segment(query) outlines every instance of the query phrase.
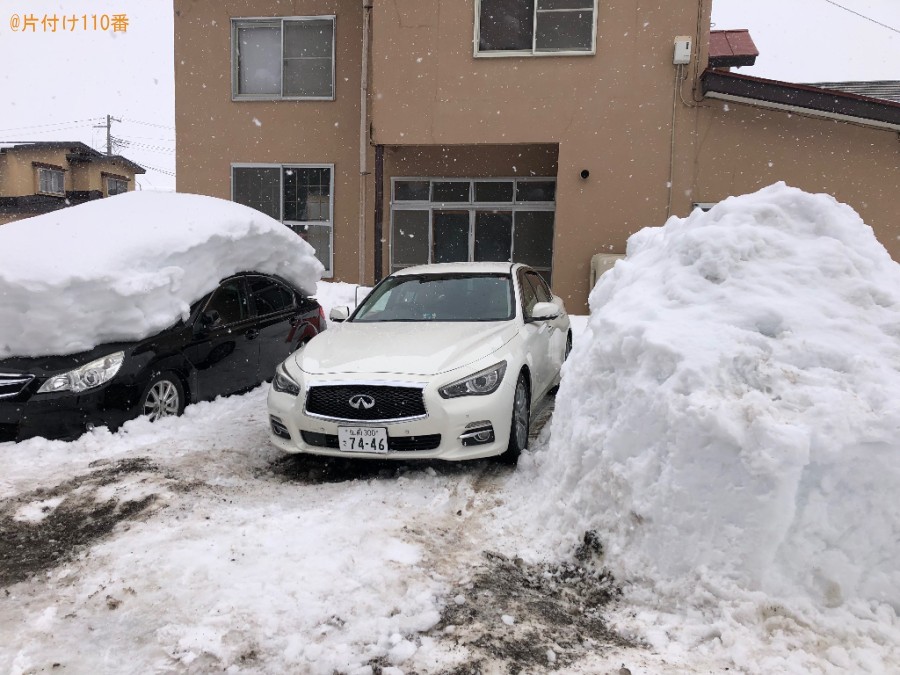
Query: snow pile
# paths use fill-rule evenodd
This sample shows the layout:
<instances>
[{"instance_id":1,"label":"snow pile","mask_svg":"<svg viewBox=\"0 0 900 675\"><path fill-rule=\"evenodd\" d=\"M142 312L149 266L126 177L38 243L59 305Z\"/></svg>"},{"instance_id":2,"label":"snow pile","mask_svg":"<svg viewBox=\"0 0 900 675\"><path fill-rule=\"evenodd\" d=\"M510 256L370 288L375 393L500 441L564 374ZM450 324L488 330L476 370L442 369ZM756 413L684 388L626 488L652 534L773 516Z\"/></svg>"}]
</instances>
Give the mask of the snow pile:
<instances>
[{"instance_id":1,"label":"snow pile","mask_svg":"<svg viewBox=\"0 0 900 675\"><path fill-rule=\"evenodd\" d=\"M585 530L595 529L606 543L606 560L619 579L691 591L685 584L699 577L829 608L856 601L876 601L900 609L900 440L900 269L853 210L824 195L810 195L779 183L753 194L724 201L709 211L638 232L628 242L628 257L603 277L591 294L592 318L566 365L553 422L549 451L539 457L545 544L567 550Z\"/></svg>"},{"instance_id":2,"label":"snow pile","mask_svg":"<svg viewBox=\"0 0 900 675\"><path fill-rule=\"evenodd\" d=\"M310 246L279 222L249 207L210 197L178 193L132 192L0 226L0 356L75 353L109 341L141 339L187 317L190 304L215 288L220 280L239 271L257 271L279 275L305 290L312 291L323 270Z\"/></svg>"}]
</instances>

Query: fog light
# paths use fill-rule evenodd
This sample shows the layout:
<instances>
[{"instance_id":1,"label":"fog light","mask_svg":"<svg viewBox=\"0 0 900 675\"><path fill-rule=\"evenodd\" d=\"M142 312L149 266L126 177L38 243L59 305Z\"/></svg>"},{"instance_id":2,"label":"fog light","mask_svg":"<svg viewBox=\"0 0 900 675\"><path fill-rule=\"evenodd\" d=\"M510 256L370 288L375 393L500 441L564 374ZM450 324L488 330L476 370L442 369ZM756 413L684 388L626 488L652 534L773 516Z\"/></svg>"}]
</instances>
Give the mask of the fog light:
<instances>
[{"instance_id":1,"label":"fog light","mask_svg":"<svg viewBox=\"0 0 900 675\"><path fill-rule=\"evenodd\" d=\"M493 428L490 421L479 421L467 425L464 433L459 438L463 446L469 447L470 446L481 445L493 442L495 439Z\"/></svg>"},{"instance_id":2,"label":"fog light","mask_svg":"<svg viewBox=\"0 0 900 675\"><path fill-rule=\"evenodd\" d=\"M291 439L291 435L284 424L282 420L274 416L270 416L270 424L273 434L279 437L289 440Z\"/></svg>"}]
</instances>

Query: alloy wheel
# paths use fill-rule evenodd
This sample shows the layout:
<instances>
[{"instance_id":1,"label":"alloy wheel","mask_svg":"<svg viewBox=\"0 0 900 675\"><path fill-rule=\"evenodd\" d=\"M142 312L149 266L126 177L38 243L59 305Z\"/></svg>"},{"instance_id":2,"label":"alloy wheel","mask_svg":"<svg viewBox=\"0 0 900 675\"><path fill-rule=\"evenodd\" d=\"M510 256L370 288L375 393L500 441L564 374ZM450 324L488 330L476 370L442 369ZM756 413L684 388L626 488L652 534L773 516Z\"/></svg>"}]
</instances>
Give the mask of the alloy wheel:
<instances>
[{"instance_id":1,"label":"alloy wheel","mask_svg":"<svg viewBox=\"0 0 900 675\"><path fill-rule=\"evenodd\" d=\"M166 417L178 415L180 404L180 394L175 384L169 380L164 379L156 382L149 389L144 399L143 414L153 421Z\"/></svg>"}]
</instances>

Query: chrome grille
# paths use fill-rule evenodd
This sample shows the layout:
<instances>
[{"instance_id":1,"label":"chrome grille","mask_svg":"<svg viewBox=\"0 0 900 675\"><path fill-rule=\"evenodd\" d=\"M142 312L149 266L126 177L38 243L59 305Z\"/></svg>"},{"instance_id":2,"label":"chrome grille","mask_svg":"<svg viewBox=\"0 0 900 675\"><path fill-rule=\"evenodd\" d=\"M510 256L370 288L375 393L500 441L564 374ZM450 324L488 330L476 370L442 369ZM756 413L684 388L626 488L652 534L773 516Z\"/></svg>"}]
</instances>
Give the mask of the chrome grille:
<instances>
[{"instance_id":1,"label":"chrome grille","mask_svg":"<svg viewBox=\"0 0 900 675\"><path fill-rule=\"evenodd\" d=\"M420 387L365 385L322 385L309 388L306 400L306 411L309 415L339 420L360 421L375 421L398 420L422 417L426 415L422 391Z\"/></svg>"},{"instance_id":2,"label":"chrome grille","mask_svg":"<svg viewBox=\"0 0 900 675\"><path fill-rule=\"evenodd\" d=\"M29 374L18 374L0 373L0 399L13 397L21 393L34 378L34 376Z\"/></svg>"}]
</instances>

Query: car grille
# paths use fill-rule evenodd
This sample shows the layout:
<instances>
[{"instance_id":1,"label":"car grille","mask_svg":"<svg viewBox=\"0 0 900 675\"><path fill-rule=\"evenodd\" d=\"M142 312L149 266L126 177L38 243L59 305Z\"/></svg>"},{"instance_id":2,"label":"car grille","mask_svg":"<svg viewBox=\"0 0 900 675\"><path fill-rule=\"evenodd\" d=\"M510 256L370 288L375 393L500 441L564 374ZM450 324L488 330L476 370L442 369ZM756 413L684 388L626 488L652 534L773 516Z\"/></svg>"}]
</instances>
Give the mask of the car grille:
<instances>
[{"instance_id":1,"label":"car grille","mask_svg":"<svg viewBox=\"0 0 900 675\"><path fill-rule=\"evenodd\" d=\"M441 443L441 434L430 434L432 435L388 437L388 445L389 451L396 451L400 452L411 451L431 450L436 449ZM302 431L301 434L304 442L308 445L333 449L339 449L338 435Z\"/></svg>"},{"instance_id":2,"label":"car grille","mask_svg":"<svg viewBox=\"0 0 900 675\"><path fill-rule=\"evenodd\" d=\"M391 420L407 419L425 416L426 412L421 388L413 387L365 385L326 385L310 387L306 401L306 412L312 415L334 419L360 421Z\"/></svg>"},{"instance_id":3,"label":"car grille","mask_svg":"<svg viewBox=\"0 0 900 675\"><path fill-rule=\"evenodd\" d=\"M0 373L0 399L13 397L21 393L34 378L34 376L29 374L18 374Z\"/></svg>"}]
</instances>

